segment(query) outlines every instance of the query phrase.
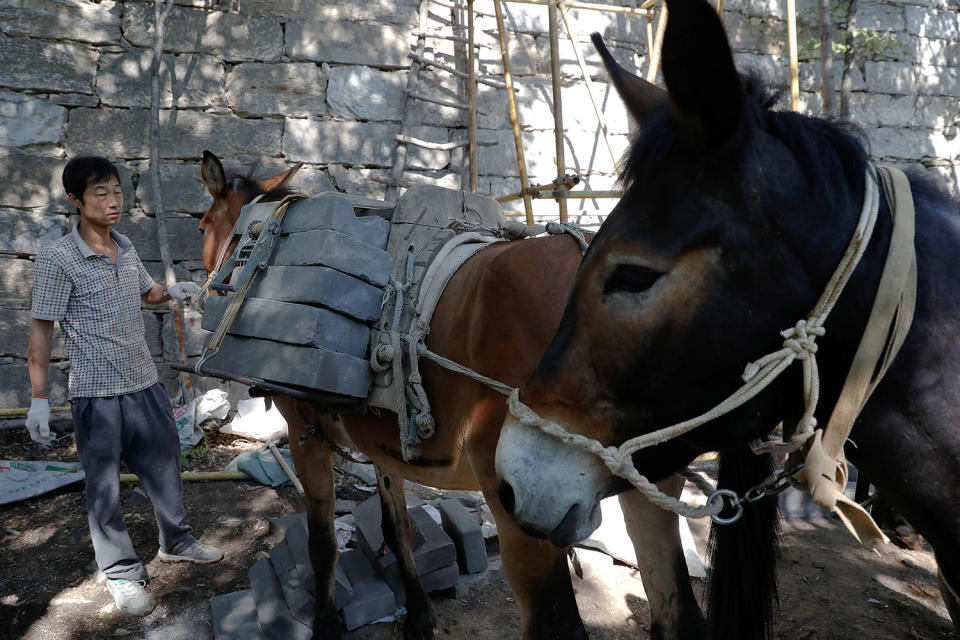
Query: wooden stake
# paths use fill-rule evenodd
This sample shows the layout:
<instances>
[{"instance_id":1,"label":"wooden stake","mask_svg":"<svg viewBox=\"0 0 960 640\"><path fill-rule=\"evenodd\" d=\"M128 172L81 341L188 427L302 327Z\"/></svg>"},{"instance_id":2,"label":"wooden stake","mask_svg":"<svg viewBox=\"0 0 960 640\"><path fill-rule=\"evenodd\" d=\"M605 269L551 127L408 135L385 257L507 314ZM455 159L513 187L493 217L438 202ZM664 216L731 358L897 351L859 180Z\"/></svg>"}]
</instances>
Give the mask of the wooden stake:
<instances>
[{"instance_id":1,"label":"wooden stake","mask_svg":"<svg viewBox=\"0 0 960 640\"><path fill-rule=\"evenodd\" d=\"M521 184L521 191L525 192L528 187L528 182L522 141L510 66L509 54L506 40L502 9L500 0L494 0L493 4L495 9L504 75L505 84L507 89L509 110L515 145ZM534 225L531 199L529 195L524 195L523 200L528 225Z\"/></svg>"},{"instance_id":2,"label":"wooden stake","mask_svg":"<svg viewBox=\"0 0 960 640\"><path fill-rule=\"evenodd\" d=\"M181 481L210 481L233 480L254 480L251 476L243 472L212 471L210 472L197 472L185 471L181 473ZM120 474L120 482L125 483L130 483L139 482L139 478L134 474Z\"/></svg>"},{"instance_id":3,"label":"wooden stake","mask_svg":"<svg viewBox=\"0 0 960 640\"><path fill-rule=\"evenodd\" d=\"M565 174L565 164L564 131L562 113L562 97L560 79L559 52L559 38L557 14L558 10L555 1L551 1L548 11L548 20L551 66L555 141L555 150L557 173L560 177ZM561 222L567 222L567 202L565 198L558 197L559 218Z\"/></svg>"}]
</instances>

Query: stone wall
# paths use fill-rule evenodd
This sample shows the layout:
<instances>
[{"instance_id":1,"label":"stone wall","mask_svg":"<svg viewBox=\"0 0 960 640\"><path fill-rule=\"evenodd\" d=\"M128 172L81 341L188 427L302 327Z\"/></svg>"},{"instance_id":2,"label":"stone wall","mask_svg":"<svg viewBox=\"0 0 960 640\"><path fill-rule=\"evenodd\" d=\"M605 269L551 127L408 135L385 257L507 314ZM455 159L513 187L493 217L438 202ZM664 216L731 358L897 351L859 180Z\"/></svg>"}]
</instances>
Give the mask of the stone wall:
<instances>
[{"instance_id":1,"label":"stone wall","mask_svg":"<svg viewBox=\"0 0 960 640\"><path fill-rule=\"evenodd\" d=\"M199 160L205 148L219 155L228 169L269 174L296 162L305 162L296 186L308 192L335 189L382 198L393 161L412 49L417 40L419 0L239 0L178 0L168 24L162 69L160 168L170 242L179 278L204 279L195 217L210 201L199 180ZM159 279L161 272L148 164L149 69L153 32L152 0L0 0L0 407L24 406L30 401L26 359L33 257L40 247L67 232L74 221L58 180L67 157L91 153L107 155L119 166L129 211L118 228L131 236L149 270ZM860 1L860 26L890 35L902 44L898 54L859 59L854 75L853 118L865 128L875 157L898 164L919 161L957 193L960 152L958 101L960 94L960 8L947 0ZM556 177L547 17L544 6L507 3L505 10L527 164L532 182L546 182ZM570 9L570 17L609 130L615 157L628 146L631 125L589 45L588 34L599 30L625 67L646 72L646 20L618 14ZM605 145L570 41L560 41L567 171L578 171L586 188L600 190L616 188L616 167ZM785 4L782 0L727 0L724 15L740 64L759 70L773 86L784 87L787 82ZM480 192L501 196L519 190L519 178L504 89L481 83L478 97L480 142L478 166ZM403 179L460 188L468 175L463 147L435 151L411 146ZM415 101L411 136L438 143L466 140L466 113L455 108ZM491 1L477 0L478 67L482 77L502 82L502 68ZM166 309L146 309L148 340L157 362L169 361L174 336ZM446 100L463 100L464 86L451 73L432 66L422 72L418 92ZM463 67L463 47L451 39L428 38L426 56L451 67ZM802 109L819 114L817 60L801 64ZM570 205L571 219L595 226L612 205L611 200L575 200ZM50 375L53 404L65 403L65 352L57 341ZM456 31L449 8L432 3L425 26L428 32L450 36ZM198 354L202 344L197 312L188 309L188 352ZM815 13L801 1L801 44L813 38ZM534 201L538 219L557 216L553 201Z\"/></svg>"}]
</instances>

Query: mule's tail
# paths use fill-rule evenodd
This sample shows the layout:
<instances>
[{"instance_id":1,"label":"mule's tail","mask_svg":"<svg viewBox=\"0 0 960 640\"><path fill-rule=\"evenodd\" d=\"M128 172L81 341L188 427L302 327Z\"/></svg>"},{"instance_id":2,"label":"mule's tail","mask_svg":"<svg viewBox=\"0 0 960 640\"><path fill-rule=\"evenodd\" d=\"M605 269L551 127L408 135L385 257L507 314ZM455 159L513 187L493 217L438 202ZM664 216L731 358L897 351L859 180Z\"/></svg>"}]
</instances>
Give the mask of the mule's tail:
<instances>
[{"instance_id":1,"label":"mule's tail","mask_svg":"<svg viewBox=\"0 0 960 640\"><path fill-rule=\"evenodd\" d=\"M778 503L776 497L769 497L744 505L743 515L736 523L728 525L713 524L711 535L712 574L710 578L707 610L711 640L764 640L770 638L774 603L777 599L776 579L777 539L779 534ZM758 456L746 448L723 452L720 457L718 486L733 490L739 495L772 473L773 463L770 455Z\"/></svg>"}]
</instances>

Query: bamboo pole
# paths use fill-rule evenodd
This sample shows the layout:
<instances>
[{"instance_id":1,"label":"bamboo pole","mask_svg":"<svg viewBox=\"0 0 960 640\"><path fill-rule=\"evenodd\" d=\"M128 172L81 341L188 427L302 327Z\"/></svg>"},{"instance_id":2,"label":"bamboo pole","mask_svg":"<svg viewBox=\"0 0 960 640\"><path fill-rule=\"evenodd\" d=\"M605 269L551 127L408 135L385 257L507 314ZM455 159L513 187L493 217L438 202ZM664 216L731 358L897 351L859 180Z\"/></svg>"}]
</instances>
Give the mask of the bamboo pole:
<instances>
[{"instance_id":1,"label":"bamboo pole","mask_svg":"<svg viewBox=\"0 0 960 640\"><path fill-rule=\"evenodd\" d=\"M470 193L476 193L479 181L478 176L477 114L477 86L474 43L475 34L474 19L474 0L468 0L467 8L468 14L467 18L468 44L467 56L468 70L468 131L469 151ZM512 91L508 94L513 97Z\"/></svg>"},{"instance_id":2,"label":"bamboo pole","mask_svg":"<svg viewBox=\"0 0 960 640\"><path fill-rule=\"evenodd\" d=\"M424 67L432 66L447 72L457 77L467 79L468 74L435 60L423 58L419 60ZM497 81L478 77L475 82L501 89L507 89L506 85ZM412 59L416 59L416 53L411 53L407 56Z\"/></svg>"},{"instance_id":3,"label":"bamboo pole","mask_svg":"<svg viewBox=\"0 0 960 640\"><path fill-rule=\"evenodd\" d=\"M564 23L567 35L573 48L577 62L583 75L588 95L598 120L604 142L609 153L614 167L617 167L618 161L609 140L608 128L601 110L593 90L592 81L589 74L586 69L585 63L578 46L575 41L568 17L565 4L561 2L558 5L561 17Z\"/></svg>"},{"instance_id":4,"label":"bamboo pole","mask_svg":"<svg viewBox=\"0 0 960 640\"><path fill-rule=\"evenodd\" d=\"M788 39L789 59L789 77L791 101L791 108L795 111L799 111L799 82L798 59L796 0L786 0L787 6Z\"/></svg>"},{"instance_id":5,"label":"bamboo pole","mask_svg":"<svg viewBox=\"0 0 960 640\"><path fill-rule=\"evenodd\" d=\"M660 57L668 16L667 4L663 4L660 9L657 28L653 48L648 54L649 63L646 78L647 82L654 82L659 65Z\"/></svg>"},{"instance_id":6,"label":"bamboo pole","mask_svg":"<svg viewBox=\"0 0 960 640\"><path fill-rule=\"evenodd\" d=\"M204 472L196 471L185 471L180 473L182 481L213 481L236 480L254 480L251 476L243 472L213 471ZM139 482L139 478L134 474L120 474L119 478L121 483L132 483Z\"/></svg>"},{"instance_id":7,"label":"bamboo pole","mask_svg":"<svg viewBox=\"0 0 960 640\"><path fill-rule=\"evenodd\" d=\"M504 75L505 84L507 89L509 111L515 145L521 184L521 191L527 191L528 183L525 160L515 96L514 94L509 55L505 33L501 0L493 0L495 9ZM528 194L523 196L526 217L529 225L533 224L532 202Z\"/></svg>"},{"instance_id":8,"label":"bamboo pole","mask_svg":"<svg viewBox=\"0 0 960 640\"><path fill-rule=\"evenodd\" d=\"M550 50L555 142L555 153L557 172L558 176L564 176L566 169L565 165L564 130L562 112L562 89L560 83L559 48L559 28L557 15L558 9L555 2L551 2L548 8L548 22ZM558 197L556 199L558 205L560 222L566 222L568 217L566 198Z\"/></svg>"},{"instance_id":9,"label":"bamboo pole","mask_svg":"<svg viewBox=\"0 0 960 640\"><path fill-rule=\"evenodd\" d=\"M570 191L568 190L566 194L559 197L570 199L614 199L622 197L623 192L614 190L584 191ZM531 194L531 198L538 199L553 198L552 189L544 188L535 193ZM495 198L497 202L504 203L519 200L523 195L520 191L509 195Z\"/></svg>"},{"instance_id":10,"label":"bamboo pole","mask_svg":"<svg viewBox=\"0 0 960 640\"><path fill-rule=\"evenodd\" d=\"M648 61L653 48L654 43L653 26L653 17L652 13L648 13L645 17L646 23L646 40Z\"/></svg>"},{"instance_id":11,"label":"bamboo pole","mask_svg":"<svg viewBox=\"0 0 960 640\"><path fill-rule=\"evenodd\" d=\"M648 13L647 9L625 6L613 5L609 5L587 2L582 2L578 0L559 0L558 4L563 4L571 8L611 13L626 14L636 16L642 16ZM551 0L505 0L503 1L519 4L542 5L549 5L555 3Z\"/></svg>"},{"instance_id":12,"label":"bamboo pole","mask_svg":"<svg viewBox=\"0 0 960 640\"><path fill-rule=\"evenodd\" d=\"M268 442L267 446L278 462L282 469L297 491L299 495L304 496L304 489L302 484L279 450L273 442Z\"/></svg>"}]
</instances>

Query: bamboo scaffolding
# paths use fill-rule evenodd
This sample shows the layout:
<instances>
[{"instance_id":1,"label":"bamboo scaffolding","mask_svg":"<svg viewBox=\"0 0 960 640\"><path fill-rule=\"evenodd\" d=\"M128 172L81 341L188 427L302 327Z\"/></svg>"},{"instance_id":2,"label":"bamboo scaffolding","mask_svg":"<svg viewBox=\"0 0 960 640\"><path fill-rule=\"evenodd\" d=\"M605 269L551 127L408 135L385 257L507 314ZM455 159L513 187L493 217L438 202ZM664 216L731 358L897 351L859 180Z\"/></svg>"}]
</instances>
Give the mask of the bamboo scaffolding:
<instances>
[{"instance_id":1,"label":"bamboo scaffolding","mask_svg":"<svg viewBox=\"0 0 960 640\"><path fill-rule=\"evenodd\" d=\"M656 33L652 49L648 51L648 68L646 78L647 82L654 82L659 65L662 47L668 16L667 6L663 4L660 9ZM651 0L647 2L652 4Z\"/></svg>"},{"instance_id":2,"label":"bamboo scaffolding","mask_svg":"<svg viewBox=\"0 0 960 640\"><path fill-rule=\"evenodd\" d=\"M789 75L791 102L791 108L795 111L799 111L799 87L798 54L796 15L796 0L787 0L787 13L789 64Z\"/></svg>"},{"instance_id":3,"label":"bamboo scaffolding","mask_svg":"<svg viewBox=\"0 0 960 640\"><path fill-rule=\"evenodd\" d=\"M588 95L598 120L604 142L609 153L614 167L618 166L618 161L610 143L608 129L606 122L594 93L592 81L588 72L587 72L584 60L578 46L575 41L568 17L565 4L561 2L558 6L565 28L568 38L573 48L577 62L579 66L584 79Z\"/></svg>"},{"instance_id":4,"label":"bamboo scaffolding","mask_svg":"<svg viewBox=\"0 0 960 640\"><path fill-rule=\"evenodd\" d=\"M430 66L440 69L460 78L468 79L468 74L453 68L438 61L429 59L424 57L419 60L424 67ZM476 82L500 89L507 89L505 84L497 81L477 77ZM412 59L417 59L416 53L411 53L407 56Z\"/></svg>"},{"instance_id":5,"label":"bamboo scaffolding","mask_svg":"<svg viewBox=\"0 0 960 640\"><path fill-rule=\"evenodd\" d=\"M512 78L508 48L506 41L501 0L494 0L494 2L505 82L507 90L509 111L515 145L521 184L521 191L526 191L528 184L525 159L515 98L512 82ZM523 195L526 218L529 225L533 224L532 202L529 195Z\"/></svg>"},{"instance_id":6,"label":"bamboo scaffolding","mask_svg":"<svg viewBox=\"0 0 960 640\"><path fill-rule=\"evenodd\" d=\"M560 196L567 199L618 199L622 197L623 192L614 190L581 191L571 191L567 190L565 195ZM550 188L545 188L529 194L532 199L551 199L555 198L552 187ZM520 191L509 195L495 198L497 202L504 203L519 200L523 195Z\"/></svg>"},{"instance_id":7,"label":"bamboo scaffolding","mask_svg":"<svg viewBox=\"0 0 960 640\"><path fill-rule=\"evenodd\" d=\"M564 128L562 114L562 94L560 82L559 49L559 30L557 14L558 10L554 1L548 7L548 22L550 50L555 144L555 156L558 175L565 175ZM559 211L560 222L567 222L567 204L566 199L558 195L556 199Z\"/></svg>"},{"instance_id":8,"label":"bamboo scaffolding","mask_svg":"<svg viewBox=\"0 0 960 640\"><path fill-rule=\"evenodd\" d=\"M477 83L474 44L475 35L474 16L474 0L468 0L467 8L468 14L467 20L468 42L467 58L468 68L468 130L470 181L470 193L476 193L479 181L478 174L477 118L478 112L476 103ZM513 91L508 93L513 99Z\"/></svg>"},{"instance_id":9,"label":"bamboo scaffolding","mask_svg":"<svg viewBox=\"0 0 960 640\"><path fill-rule=\"evenodd\" d=\"M574 0L560 0L558 3L553 0L504 0L511 3L537 5L546 6L556 4L561 4L570 8L603 12L624 14L636 16L645 16L648 12L646 9L633 7L585 2Z\"/></svg>"},{"instance_id":10,"label":"bamboo scaffolding","mask_svg":"<svg viewBox=\"0 0 960 640\"><path fill-rule=\"evenodd\" d=\"M409 136L405 136L397 134L394 139L403 144L410 144L424 148L434 150L450 150L471 145L471 141L452 141L439 143L426 141ZM474 143L480 146L496 146L497 142L487 141L483 141Z\"/></svg>"}]
</instances>

